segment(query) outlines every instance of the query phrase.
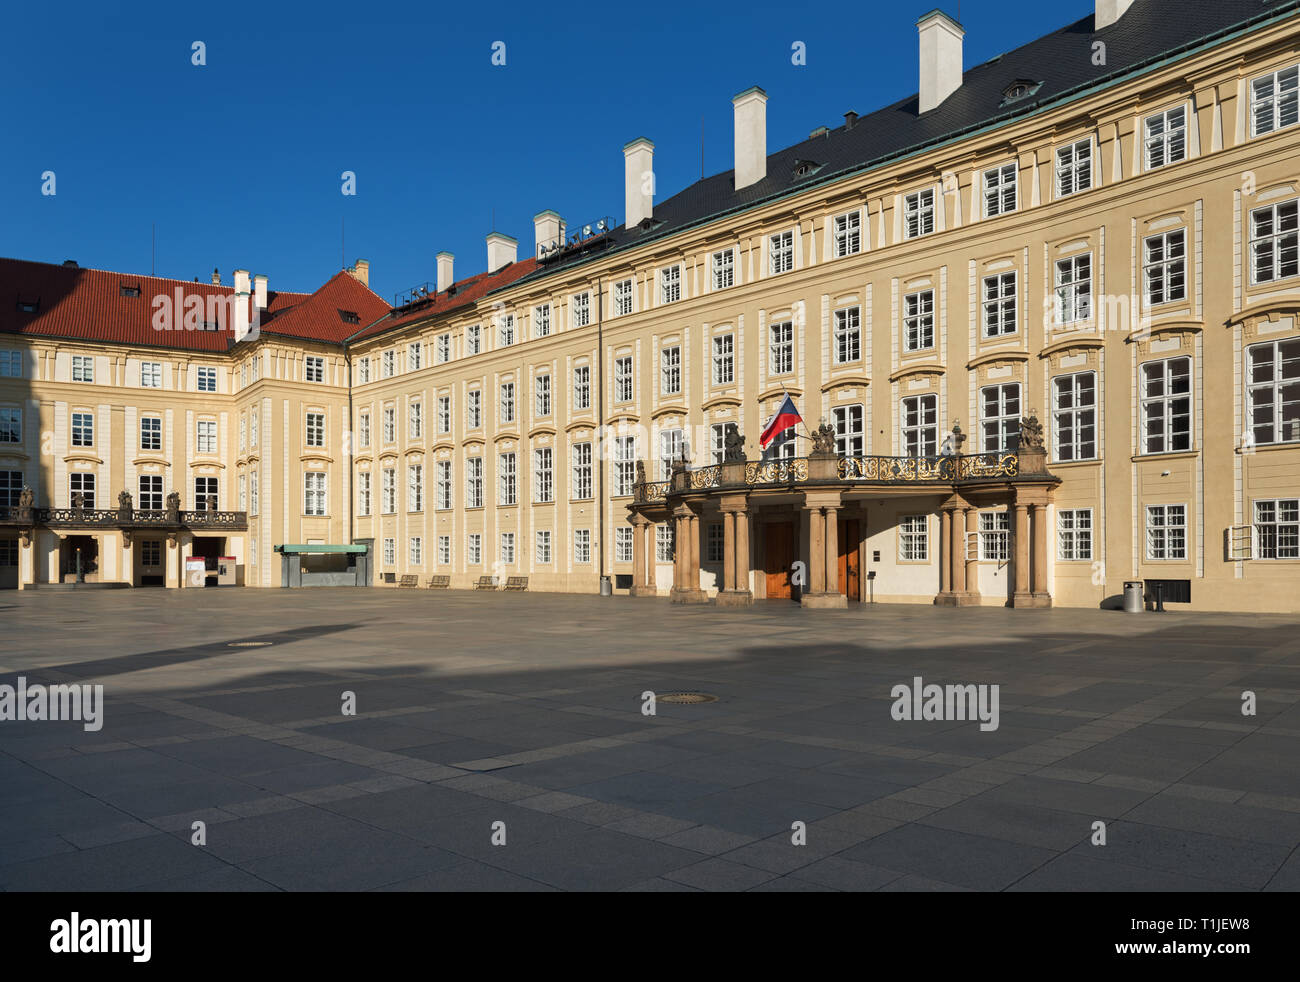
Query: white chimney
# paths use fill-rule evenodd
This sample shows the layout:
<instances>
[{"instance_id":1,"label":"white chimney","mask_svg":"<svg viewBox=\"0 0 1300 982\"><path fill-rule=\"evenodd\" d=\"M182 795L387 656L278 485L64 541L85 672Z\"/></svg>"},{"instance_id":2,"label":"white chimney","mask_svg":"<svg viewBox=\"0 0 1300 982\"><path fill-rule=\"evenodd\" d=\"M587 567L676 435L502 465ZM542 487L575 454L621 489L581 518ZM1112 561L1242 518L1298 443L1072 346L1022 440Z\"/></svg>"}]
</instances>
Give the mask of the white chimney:
<instances>
[{"instance_id":1,"label":"white chimney","mask_svg":"<svg viewBox=\"0 0 1300 982\"><path fill-rule=\"evenodd\" d=\"M766 175L766 108L767 95L761 88L754 86L733 97L734 117L735 189L740 190L764 179Z\"/></svg>"},{"instance_id":2,"label":"white chimney","mask_svg":"<svg viewBox=\"0 0 1300 982\"><path fill-rule=\"evenodd\" d=\"M494 232L486 237L488 256L488 273L494 273L517 260L517 240L502 233Z\"/></svg>"},{"instance_id":3,"label":"white chimney","mask_svg":"<svg viewBox=\"0 0 1300 982\"><path fill-rule=\"evenodd\" d=\"M925 113L939 106L961 86L963 73L963 47L964 29L955 21L939 10L934 10L917 21L919 36L919 113Z\"/></svg>"},{"instance_id":4,"label":"white chimney","mask_svg":"<svg viewBox=\"0 0 1300 982\"><path fill-rule=\"evenodd\" d=\"M535 256L541 258L543 246L562 245L566 232L565 224L559 214L551 210L546 210L534 216L535 234Z\"/></svg>"},{"instance_id":5,"label":"white chimney","mask_svg":"<svg viewBox=\"0 0 1300 982\"><path fill-rule=\"evenodd\" d=\"M250 291L250 273L246 270L236 269L234 273L234 338L236 342L240 341L248 334L250 319L249 301Z\"/></svg>"},{"instance_id":6,"label":"white chimney","mask_svg":"<svg viewBox=\"0 0 1300 982\"><path fill-rule=\"evenodd\" d=\"M445 251L437 254L436 259L437 276L436 281L436 291L443 294L454 282L453 268L454 264L454 254Z\"/></svg>"},{"instance_id":7,"label":"white chimney","mask_svg":"<svg viewBox=\"0 0 1300 982\"><path fill-rule=\"evenodd\" d=\"M1127 11L1134 0L1096 0L1095 13L1095 30L1100 30L1117 22Z\"/></svg>"},{"instance_id":8,"label":"white chimney","mask_svg":"<svg viewBox=\"0 0 1300 982\"><path fill-rule=\"evenodd\" d=\"M627 143L623 149L625 160L625 227L632 228L651 216L654 191L653 157L654 143L643 137Z\"/></svg>"},{"instance_id":9,"label":"white chimney","mask_svg":"<svg viewBox=\"0 0 1300 982\"><path fill-rule=\"evenodd\" d=\"M265 311L267 307L268 279L266 275L259 274L253 277L255 305L259 311Z\"/></svg>"}]
</instances>

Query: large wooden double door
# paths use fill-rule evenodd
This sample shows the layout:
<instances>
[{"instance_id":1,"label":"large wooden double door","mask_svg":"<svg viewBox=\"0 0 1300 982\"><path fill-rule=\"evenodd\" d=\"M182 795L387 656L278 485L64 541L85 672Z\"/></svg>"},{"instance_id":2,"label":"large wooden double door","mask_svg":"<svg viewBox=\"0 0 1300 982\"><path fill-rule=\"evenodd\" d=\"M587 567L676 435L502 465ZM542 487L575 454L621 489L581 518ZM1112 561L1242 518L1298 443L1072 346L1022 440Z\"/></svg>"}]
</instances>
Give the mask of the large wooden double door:
<instances>
[{"instance_id":1,"label":"large wooden double door","mask_svg":"<svg viewBox=\"0 0 1300 982\"><path fill-rule=\"evenodd\" d=\"M796 592L798 588L792 582L793 567L797 557L795 526L793 522L769 522L764 525L764 566L766 577L766 598L772 600L780 599L791 600L797 599Z\"/></svg>"}]
</instances>

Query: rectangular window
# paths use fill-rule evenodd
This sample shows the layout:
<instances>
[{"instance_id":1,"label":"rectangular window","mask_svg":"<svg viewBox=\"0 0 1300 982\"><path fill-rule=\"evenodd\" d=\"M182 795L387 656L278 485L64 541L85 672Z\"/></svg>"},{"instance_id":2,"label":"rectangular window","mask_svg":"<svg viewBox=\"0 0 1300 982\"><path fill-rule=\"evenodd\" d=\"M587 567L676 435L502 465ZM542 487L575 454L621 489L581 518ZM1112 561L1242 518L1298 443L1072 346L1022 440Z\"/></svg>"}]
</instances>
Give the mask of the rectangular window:
<instances>
[{"instance_id":1,"label":"rectangular window","mask_svg":"<svg viewBox=\"0 0 1300 982\"><path fill-rule=\"evenodd\" d=\"M1064 561L1092 561L1092 509L1062 509L1057 511L1057 559Z\"/></svg>"},{"instance_id":2,"label":"rectangular window","mask_svg":"<svg viewBox=\"0 0 1300 982\"><path fill-rule=\"evenodd\" d=\"M860 403L834 407L833 411L834 427L836 435L836 451L840 456L859 457L865 453L864 408Z\"/></svg>"},{"instance_id":3,"label":"rectangular window","mask_svg":"<svg viewBox=\"0 0 1300 982\"><path fill-rule=\"evenodd\" d=\"M90 447L94 445L94 419L90 413L73 412L72 417L72 447ZM10 418L16 420L16 426L20 428L21 420L18 410L8 410L15 415Z\"/></svg>"},{"instance_id":4,"label":"rectangular window","mask_svg":"<svg viewBox=\"0 0 1300 982\"><path fill-rule=\"evenodd\" d=\"M440 565L449 565L451 562L451 539L450 535L439 535L437 538L437 548L438 552L437 561Z\"/></svg>"},{"instance_id":5,"label":"rectangular window","mask_svg":"<svg viewBox=\"0 0 1300 982\"><path fill-rule=\"evenodd\" d=\"M1056 311L1058 324L1082 323L1091 317L1092 281L1092 257L1090 252L1081 255L1059 260L1055 263Z\"/></svg>"},{"instance_id":6,"label":"rectangular window","mask_svg":"<svg viewBox=\"0 0 1300 982\"><path fill-rule=\"evenodd\" d=\"M834 323L835 363L840 364L858 361L861 357L860 309L855 306L838 309L834 313Z\"/></svg>"},{"instance_id":7,"label":"rectangular window","mask_svg":"<svg viewBox=\"0 0 1300 982\"><path fill-rule=\"evenodd\" d=\"M469 565L481 565L482 560L481 543L481 533L470 533L467 537L467 561Z\"/></svg>"},{"instance_id":8,"label":"rectangular window","mask_svg":"<svg viewBox=\"0 0 1300 982\"><path fill-rule=\"evenodd\" d=\"M533 313L533 332L535 339L551 335L551 308L549 304L534 306Z\"/></svg>"},{"instance_id":9,"label":"rectangular window","mask_svg":"<svg viewBox=\"0 0 1300 982\"><path fill-rule=\"evenodd\" d=\"M571 323L574 328L587 327L591 321L591 298L589 292L573 295L571 307L572 312Z\"/></svg>"},{"instance_id":10,"label":"rectangular window","mask_svg":"<svg viewBox=\"0 0 1300 982\"><path fill-rule=\"evenodd\" d=\"M1261 284L1296 276L1300 271L1300 201L1294 200L1256 209L1251 212L1251 253L1252 283Z\"/></svg>"},{"instance_id":11,"label":"rectangular window","mask_svg":"<svg viewBox=\"0 0 1300 982\"><path fill-rule=\"evenodd\" d=\"M1185 231L1181 229L1149 237L1144 240L1145 299L1148 306L1184 300L1186 296L1186 267Z\"/></svg>"},{"instance_id":12,"label":"rectangular window","mask_svg":"<svg viewBox=\"0 0 1300 982\"><path fill-rule=\"evenodd\" d=\"M590 410L591 403L590 366L576 366L573 371L573 410L578 411Z\"/></svg>"},{"instance_id":13,"label":"rectangular window","mask_svg":"<svg viewBox=\"0 0 1300 982\"><path fill-rule=\"evenodd\" d=\"M926 189L904 197L904 226L905 238L910 239L932 233L935 227L934 189Z\"/></svg>"},{"instance_id":14,"label":"rectangular window","mask_svg":"<svg viewBox=\"0 0 1300 982\"><path fill-rule=\"evenodd\" d=\"M306 472L304 476L304 516L326 516L326 474L322 472Z\"/></svg>"},{"instance_id":15,"label":"rectangular window","mask_svg":"<svg viewBox=\"0 0 1300 982\"><path fill-rule=\"evenodd\" d=\"M904 350L910 352L934 348L935 343L934 324L934 294L931 289L904 296L904 319L903 328Z\"/></svg>"},{"instance_id":16,"label":"rectangular window","mask_svg":"<svg viewBox=\"0 0 1300 982\"><path fill-rule=\"evenodd\" d=\"M734 364L734 335L730 334L713 337L713 386L731 385L735 381Z\"/></svg>"},{"instance_id":17,"label":"rectangular window","mask_svg":"<svg viewBox=\"0 0 1300 982\"><path fill-rule=\"evenodd\" d=\"M1058 199L1092 188L1092 144L1090 138L1056 149L1056 190Z\"/></svg>"},{"instance_id":18,"label":"rectangular window","mask_svg":"<svg viewBox=\"0 0 1300 982\"><path fill-rule=\"evenodd\" d=\"M1254 504L1254 526L1257 558L1265 560L1300 559L1300 498L1256 500Z\"/></svg>"},{"instance_id":19,"label":"rectangular window","mask_svg":"<svg viewBox=\"0 0 1300 982\"><path fill-rule=\"evenodd\" d=\"M250 447L257 447L259 440L259 414L255 410L250 417Z\"/></svg>"},{"instance_id":20,"label":"rectangular window","mask_svg":"<svg viewBox=\"0 0 1300 982\"><path fill-rule=\"evenodd\" d=\"M247 420L242 414L239 419L238 442L238 447L241 454L247 449Z\"/></svg>"},{"instance_id":21,"label":"rectangular window","mask_svg":"<svg viewBox=\"0 0 1300 982\"><path fill-rule=\"evenodd\" d=\"M1009 511L998 511L996 512L980 512L979 517L979 559L985 561L1008 562L1010 557L1009 539L1010 535Z\"/></svg>"},{"instance_id":22,"label":"rectangular window","mask_svg":"<svg viewBox=\"0 0 1300 982\"><path fill-rule=\"evenodd\" d=\"M162 366L160 362L142 362L140 367L141 375L141 379L140 383L142 387L160 389L162 386Z\"/></svg>"},{"instance_id":23,"label":"rectangular window","mask_svg":"<svg viewBox=\"0 0 1300 982\"><path fill-rule=\"evenodd\" d=\"M360 448L369 448L371 443L371 417L369 412L361 412L358 417L358 444Z\"/></svg>"},{"instance_id":24,"label":"rectangular window","mask_svg":"<svg viewBox=\"0 0 1300 982\"><path fill-rule=\"evenodd\" d=\"M1021 416L1020 383L1004 383L980 388L980 397L982 449L986 452L1018 450Z\"/></svg>"},{"instance_id":25,"label":"rectangular window","mask_svg":"<svg viewBox=\"0 0 1300 982\"><path fill-rule=\"evenodd\" d=\"M861 249L861 213L856 210L833 217L833 254L834 258L840 258L858 253Z\"/></svg>"},{"instance_id":26,"label":"rectangular window","mask_svg":"<svg viewBox=\"0 0 1300 982\"><path fill-rule=\"evenodd\" d=\"M1251 84L1251 113L1253 136L1259 136L1295 125L1300 117L1300 109L1297 102L1300 68L1292 66L1254 80Z\"/></svg>"},{"instance_id":27,"label":"rectangular window","mask_svg":"<svg viewBox=\"0 0 1300 982\"><path fill-rule=\"evenodd\" d=\"M673 464L682 457L684 450L684 437L682 429L662 429L659 434L660 452L660 480L666 480L670 478Z\"/></svg>"},{"instance_id":28,"label":"rectangular window","mask_svg":"<svg viewBox=\"0 0 1300 982\"><path fill-rule=\"evenodd\" d=\"M444 333L436 336L435 347L435 363L445 363L449 361L451 356L451 337L449 333Z\"/></svg>"},{"instance_id":29,"label":"rectangular window","mask_svg":"<svg viewBox=\"0 0 1300 982\"><path fill-rule=\"evenodd\" d=\"M466 461L466 508L482 508L484 499L483 476L483 459L479 457L469 457Z\"/></svg>"},{"instance_id":30,"label":"rectangular window","mask_svg":"<svg viewBox=\"0 0 1300 982\"><path fill-rule=\"evenodd\" d=\"M517 501L517 458L515 452L498 453L498 505L515 505Z\"/></svg>"},{"instance_id":31,"label":"rectangular window","mask_svg":"<svg viewBox=\"0 0 1300 982\"><path fill-rule=\"evenodd\" d=\"M15 350L0 351L0 377L8 377L19 378L23 377L23 352Z\"/></svg>"},{"instance_id":32,"label":"rectangular window","mask_svg":"<svg viewBox=\"0 0 1300 982\"><path fill-rule=\"evenodd\" d=\"M208 510L213 511L218 510L218 483L216 477L198 477L194 479L195 495L194 500L195 510Z\"/></svg>"},{"instance_id":33,"label":"rectangular window","mask_svg":"<svg viewBox=\"0 0 1300 982\"><path fill-rule=\"evenodd\" d=\"M435 507L439 510L449 510L453 508L452 475L452 462L447 460L435 462Z\"/></svg>"},{"instance_id":34,"label":"rectangular window","mask_svg":"<svg viewBox=\"0 0 1300 982\"><path fill-rule=\"evenodd\" d=\"M666 304L676 302L681 299L681 266L675 265L660 270L659 278L660 296L660 304Z\"/></svg>"},{"instance_id":35,"label":"rectangular window","mask_svg":"<svg viewBox=\"0 0 1300 982\"><path fill-rule=\"evenodd\" d=\"M137 508L146 511L162 511L164 507L162 476L157 475L146 475L138 477L138 497Z\"/></svg>"},{"instance_id":36,"label":"rectangular window","mask_svg":"<svg viewBox=\"0 0 1300 982\"><path fill-rule=\"evenodd\" d=\"M681 393L681 347L674 345L661 349L661 395L676 395Z\"/></svg>"},{"instance_id":37,"label":"rectangular window","mask_svg":"<svg viewBox=\"0 0 1300 982\"><path fill-rule=\"evenodd\" d=\"M507 382L500 385L500 423L505 424L513 423L515 419L515 382Z\"/></svg>"},{"instance_id":38,"label":"rectangular window","mask_svg":"<svg viewBox=\"0 0 1300 982\"><path fill-rule=\"evenodd\" d=\"M793 373L793 325L791 321L783 321L769 325L769 371L773 376Z\"/></svg>"},{"instance_id":39,"label":"rectangular window","mask_svg":"<svg viewBox=\"0 0 1300 982\"><path fill-rule=\"evenodd\" d=\"M358 472L357 477L357 506L359 515L364 517L371 515L372 498L371 474L367 472Z\"/></svg>"},{"instance_id":40,"label":"rectangular window","mask_svg":"<svg viewBox=\"0 0 1300 982\"><path fill-rule=\"evenodd\" d=\"M1186 560L1186 505L1147 505L1146 510L1146 559L1154 561L1167 560Z\"/></svg>"},{"instance_id":41,"label":"rectangular window","mask_svg":"<svg viewBox=\"0 0 1300 982\"><path fill-rule=\"evenodd\" d=\"M259 513L259 472L255 470L250 473L250 493L249 508L250 514L255 515Z\"/></svg>"},{"instance_id":42,"label":"rectangular window","mask_svg":"<svg viewBox=\"0 0 1300 982\"><path fill-rule=\"evenodd\" d=\"M72 355L72 381L94 383L94 356L88 356Z\"/></svg>"},{"instance_id":43,"label":"rectangular window","mask_svg":"<svg viewBox=\"0 0 1300 982\"><path fill-rule=\"evenodd\" d=\"M381 509L384 514L395 514L397 510L396 495L396 472L394 468L384 468L381 473Z\"/></svg>"},{"instance_id":44,"label":"rectangular window","mask_svg":"<svg viewBox=\"0 0 1300 982\"><path fill-rule=\"evenodd\" d=\"M415 371L422 368L422 350L423 346L420 342L408 343L407 371Z\"/></svg>"},{"instance_id":45,"label":"rectangular window","mask_svg":"<svg viewBox=\"0 0 1300 982\"><path fill-rule=\"evenodd\" d=\"M320 383L324 381L324 358L317 356L306 356L305 361L305 381L312 382Z\"/></svg>"},{"instance_id":46,"label":"rectangular window","mask_svg":"<svg viewBox=\"0 0 1300 982\"><path fill-rule=\"evenodd\" d=\"M1146 169L1150 170L1184 160L1186 156L1186 117L1185 108L1178 107L1147 118L1144 123Z\"/></svg>"},{"instance_id":47,"label":"rectangular window","mask_svg":"<svg viewBox=\"0 0 1300 982\"><path fill-rule=\"evenodd\" d=\"M534 448L533 455L533 499L535 503L548 503L554 501L553 466L553 449L549 447Z\"/></svg>"},{"instance_id":48,"label":"rectangular window","mask_svg":"<svg viewBox=\"0 0 1300 982\"><path fill-rule=\"evenodd\" d=\"M1247 384L1249 423L1253 444L1290 443L1300 441L1300 338L1253 345L1247 349Z\"/></svg>"},{"instance_id":49,"label":"rectangular window","mask_svg":"<svg viewBox=\"0 0 1300 982\"><path fill-rule=\"evenodd\" d=\"M439 434L449 434L451 431L451 397L447 395L442 395L437 398L437 429Z\"/></svg>"},{"instance_id":50,"label":"rectangular window","mask_svg":"<svg viewBox=\"0 0 1300 982\"><path fill-rule=\"evenodd\" d=\"M794 266L793 231L786 231L769 236L769 274L774 275L790 271Z\"/></svg>"},{"instance_id":51,"label":"rectangular window","mask_svg":"<svg viewBox=\"0 0 1300 982\"><path fill-rule=\"evenodd\" d=\"M613 493L615 497L632 495L635 481L635 473L636 453L634 436L615 436L614 441L614 488Z\"/></svg>"},{"instance_id":52,"label":"rectangular window","mask_svg":"<svg viewBox=\"0 0 1300 982\"><path fill-rule=\"evenodd\" d=\"M513 345L515 341L515 327L513 314L504 314L499 316L497 320L498 330L499 346L504 347Z\"/></svg>"},{"instance_id":53,"label":"rectangular window","mask_svg":"<svg viewBox=\"0 0 1300 982\"><path fill-rule=\"evenodd\" d=\"M925 457L937 455L938 448L937 395L933 393L922 395L907 397L902 400L902 434L905 457Z\"/></svg>"},{"instance_id":54,"label":"rectangular window","mask_svg":"<svg viewBox=\"0 0 1300 982\"><path fill-rule=\"evenodd\" d=\"M633 529L628 526L622 526L615 529L615 562L626 563L633 561Z\"/></svg>"},{"instance_id":55,"label":"rectangular window","mask_svg":"<svg viewBox=\"0 0 1300 982\"><path fill-rule=\"evenodd\" d=\"M614 371L615 375L615 386L614 401L618 403L631 402L634 396L633 375L633 361L632 356L623 356L615 359Z\"/></svg>"},{"instance_id":56,"label":"rectangular window","mask_svg":"<svg viewBox=\"0 0 1300 982\"><path fill-rule=\"evenodd\" d=\"M424 511L423 500L423 492L424 488L423 477L423 464L409 464L408 469L408 495L407 499L408 507L408 512L420 512Z\"/></svg>"},{"instance_id":57,"label":"rectangular window","mask_svg":"<svg viewBox=\"0 0 1300 982\"><path fill-rule=\"evenodd\" d=\"M197 391L202 392L217 392L217 373L215 368L211 367L199 367L197 370Z\"/></svg>"},{"instance_id":58,"label":"rectangular window","mask_svg":"<svg viewBox=\"0 0 1300 982\"><path fill-rule=\"evenodd\" d=\"M535 534L535 556L537 564L551 564L551 532L548 530L538 530Z\"/></svg>"},{"instance_id":59,"label":"rectangular window","mask_svg":"<svg viewBox=\"0 0 1300 982\"><path fill-rule=\"evenodd\" d=\"M711 563L724 563L725 551L725 533L724 524L720 522L709 522L706 527L706 540L705 561Z\"/></svg>"},{"instance_id":60,"label":"rectangular window","mask_svg":"<svg viewBox=\"0 0 1300 982\"><path fill-rule=\"evenodd\" d=\"M1017 330L1017 273L1013 271L985 277L983 281L983 313L984 337L993 338L1014 334Z\"/></svg>"},{"instance_id":61,"label":"rectangular window","mask_svg":"<svg viewBox=\"0 0 1300 982\"><path fill-rule=\"evenodd\" d=\"M499 544L499 560L502 564L511 565L515 562L515 534L511 532L500 533Z\"/></svg>"},{"instance_id":62,"label":"rectangular window","mask_svg":"<svg viewBox=\"0 0 1300 982\"><path fill-rule=\"evenodd\" d=\"M928 562L928 515L907 515L901 517L898 528L899 560L906 562Z\"/></svg>"},{"instance_id":63,"label":"rectangular window","mask_svg":"<svg viewBox=\"0 0 1300 982\"><path fill-rule=\"evenodd\" d=\"M305 445L309 447L325 447L325 417L323 413L309 412L306 414L305 433Z\"/></svg>"},{"instance_id":64,"label":"rectangular window","mask_svg":"<svg viewBox=\"0 0 1300 982\"><path fill-rule=\"evenodd\" d=\"M217 450L217 423L213 420L201 420L197 422L196 451L202 454L215 454Z\"/></svg>"},{"instance_id":65,"label":"rectangular window","mask_svg":"<svg viewBox=\"0 0 1300 982\"><path fill-rule=\"evenodd\" d=\"M69 501L71 507L77 507L80 500L80 507L87 509L95 509L96 474L88 472L70 472L69 477Z\"/></svg>"},{"instance_id":66,"label":"rectangular window","mask_svg":"<svg viewBox=\"0 0 1300 982\"><path fill-rule=\"evenodd\" d=\"M0 470L0 507L7 508L17 508L24 483L22 472L17 470Z\"/></svg>"},{"instance_id":67,"label":"rectangular window","mask_svg":"<svg viewBox=\"0 0 1300 982\"><path fill-rule=\"evenodd\" d=\"M396 438L395 435L396 430L395 423L395 407L385 407L382 411L382 421L383 439L384 443L394 443Z\"/></svg>"},{"instance_id":68,"label":"rectangular window","mask_svg":"<svg viewBox=\"0 0 1300 982\"><path fill-rule=\"evenodd\" d=\"M574 562L578 564L589 564L591 560L591 534L589 529L575 529L573 535L573 554Z\"/></svg>"},{"instance_id":69,"label":"rectangular window","mask_svg":"<svg viewBox=\"0 0 1300 982\"><path fill-rule=\"evenodd\" d=\"M572 446L572 492L571 499L576 500L585 500L593 497L592 484L592 443L579 443Z\"/></svg>"},{"instance_id":70,"label":"rectangular window","mask_svg":"<svg viewBox=\"0 0 1300 982\"><path fill-rule=\"evenodd\" d=\"M1144 363L1141 368L1142 453L1148 454L1184 451L1191 449L1191 358L1182 357Z\"/></svg>"},{"instance_id":71,"label":"rectangular window","mask_svg":"<svg viewBox=\"0 0 1300 982\"><path fill-rule=\"evenodd\" d=\"M1096 454L1096 376L1092 371L1052 378L1052 387L1054 443L1057 460L1063 461L1095 459Z\"/></svg>"},{"instance_id":72,"label":"rectangular window","mask_svg":"<svg viewBox=\"0 0 1300 982\"><path fill-rule=\"evenodd\" d=\"M733 286L735 282L735 249L726 249L712 254L711 259L712 285L714 290L724 289Z\"/></svg>"},{"instance_id":73,"label":"rectangular window","mask_svg":"<svg viewBox=\"0 0 1300 982\"><path fill-rule=\"evenodd\" d=\"M366 384L370 382L370 357L361 357L358 362L358 378L359 384ZM258 362L254 362L255 367Z\"/></svg>"},{"instance_id":74,"label":"rectangular window","mask_svg":"<svg viewBox=\"0 0 1300 982\"><path fill-rule=\"evenodd\" d=\"M656 525L656 563L670 563L674 560L675 542L674 527L669 524Z\"/></svg>"},{"instance_id":75,"label":"rectangular window","mask_svg":"<svg viewBox=\"0 0 1300 982\"><path fill-rule=\"evenodd\" d=\"M546 417L551 415L551 377L549 373L536 376L535 381L535 416L540 417Z\"/></svg>"},{"instance_id":76,"label":"rectangular window","mask_svg":"<svg viewBox=\"0 0 1300 982\"><path fill-rule=\"evenodd\" d=\"M467 392L466 421L467 429L473 430L482 427L481 390L474 389Z\"/></svg>"},{"instance_id":77,"label":"rectangular window","mask_svg":"<svg viewBox=\"0 0 1300 982\"><path fill-rule=\"evenodd\" d=\"M408 405L408 438L412 440L422 440L423 425L422 402L413 399Z\"/></svg>"},{"instance_id":78,"label":"rectangular window","mask_svg":"<svg viewBox=\"0 0 1300 982\"><path fill-rule=\"evenodd\" d=\"M382 554L383 564L387 566L391 566L395 565L395 539L391 538L384 538L382 545Z\"/></svg>"},{"instance_id":79,"label":"rectangular window","mask_svg":"<svg viewBox=\"0 0 1300 982\"><path fill-rule=\"evenodd\" d=\"M983 177L984 207L985 217L989 218L1016 211L1017 207L1017 165L1013 163L985 171Z\"/></svg>"},{"instance_id":80,"label":"rectangular window","mask_svg":"<svg viewBox=\"0 0 1300 982\"><path fill-rule=\"evenodd\" d=\"M615 316L626 316L633 313L634 291L634 282L632 278L615 282L613 289L613 304Z\"/></svg>"},{"instance_id":81,"label":"rectangular window","mask_svg":"<svg viewBox=\"0 0 1300 982\"><path fill-rule=\"evenodd\" d=\"M419 566L423 564L422 547L422 537L417 536L409 538L408 555L408 566Z\"/></svg>"},{"instance_id":82,"label":"rectangular window","mask_svg":"<svg viewBox=\"0 0 1300 982\"><path fill-rule=\"evenodd\" d=\"M733 422L710 424L710 450L712 462L716 464L724 463L725 458L727 433L737 429L737 424Z\"/></svg>"},{"instance_id":83,"label":"rectangular window","mask_svg":"<svg viewBox=\"0 0 1300 982\"><path fill-rule=\"evenodd\" d=\"M22 442L22 410L14 408L0 408L0 443L7 443L16 444ZM75 442L76 437L74 429L74 446L81 445Z\"/></svg>"},{"instance_id":84,"label":"rectangular window","mask_svg":"<svg viewBox=\"0 0 1300 982\"><path fill-rule=\"evenodd\" d=\"M382 353L382 360L381 364L382 368L381 375L385 379L393 376L395 372L395 351L391 350L387 350Z\"/></svg>"},{"instance_id":85,"label":"rectangular window","mask_svg":"<svg viewBox=\"0 0 1300 982\"><path fill-rule=\"evenodd\" d=\"M161 542L157 540L142 540L141 545L141 560L142 566L150 568L162 566ZM253 561L256 561L255 547L253 553Z\"/></svg>"},{"instance_id":86,"label":"rectangular window","mask_svg":"<svg viewBox=\"0 0 1300 982\"><path fill-rule=\"evenodd\" d=\"M481 352L482 348L482 334L481 325L475 324L466 327L465 339L466 355L475 355Z\"/></svg>"}]
</instances>

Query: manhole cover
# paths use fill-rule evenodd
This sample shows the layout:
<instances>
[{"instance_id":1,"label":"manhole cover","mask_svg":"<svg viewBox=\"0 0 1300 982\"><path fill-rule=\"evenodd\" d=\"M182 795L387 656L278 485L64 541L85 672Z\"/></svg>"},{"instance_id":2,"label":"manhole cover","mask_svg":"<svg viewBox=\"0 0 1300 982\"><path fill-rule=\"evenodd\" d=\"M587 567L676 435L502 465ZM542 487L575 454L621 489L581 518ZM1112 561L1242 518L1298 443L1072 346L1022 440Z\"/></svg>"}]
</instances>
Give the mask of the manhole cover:
<instances>
[{"instance_id":1,"label":"manhole cover","mask_svg":"<svg viewBox=\"0 0 1300 982\"><path fill-rule=\"evenodd\" d=\"M698 704L716 702L719 697L711 694L699 692L677 692L657 696L657 701L673 704Z\"/></svg>"},{"instance_id":2,"label":"manhole cover","mask_svg":"<svg viewBox=\"0 0 1300 982\"><path fill-rule=\"evenodd\" d=\"M236 642L229 642L227 646L240 648L268 646L272 645L274 643L267 641L240 641Z\"/></svg>"}]
</instances>

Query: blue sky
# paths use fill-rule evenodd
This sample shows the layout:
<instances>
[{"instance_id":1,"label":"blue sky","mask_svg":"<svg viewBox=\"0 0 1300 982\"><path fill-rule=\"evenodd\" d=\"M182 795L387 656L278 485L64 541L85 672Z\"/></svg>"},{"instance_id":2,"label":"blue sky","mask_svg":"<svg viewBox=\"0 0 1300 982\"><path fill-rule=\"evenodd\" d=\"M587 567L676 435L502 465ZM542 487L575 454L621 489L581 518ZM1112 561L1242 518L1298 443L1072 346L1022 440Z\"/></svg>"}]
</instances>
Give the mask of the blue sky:
<instances>
[{"instance_id":1,"label":"blue sky","mask_svg":"<svg viewBox=\"0 0 1300 982\"><path fill-rule=\"evenodd\" d=\"M151 263L151 222L157 225L156 273L186 279L241 267L268 275L271 289L312 290L343 266L340 229L346 223L346 261L370 260L372 288L385 297L434 277L436 252L454 251L458 279L486 267L484 237L493 227L519 238L521 257L532 252L532 215L551 207L573 224L609 215L623 221L622 145L643 134L653 141L660 199L700 177L702 124L705 173L731 169L731 96L755 83L767 90L769 150L797 142L819 125L838 126L845 111L865 113L916 91L916 22L929 0L911 4L717 4L511 3L450 5L368 3L136 4L117 9L80 1L58 6L25 4L11 8L0 76L9 131L0 158L0 255L146 273ZM1052 4L1022 0L963 0L967 68L1089 14L1089 0ZM355 171L357 195L342 195L341 173ZM191 44L205 42L207 65L191 65ZM56 196L40 193L45 170L56 173ZM807 65L790 63L795 41L806 43ZM490 63L495 41L506 43L506 65Z\"/></svg>"}]
</instances>

